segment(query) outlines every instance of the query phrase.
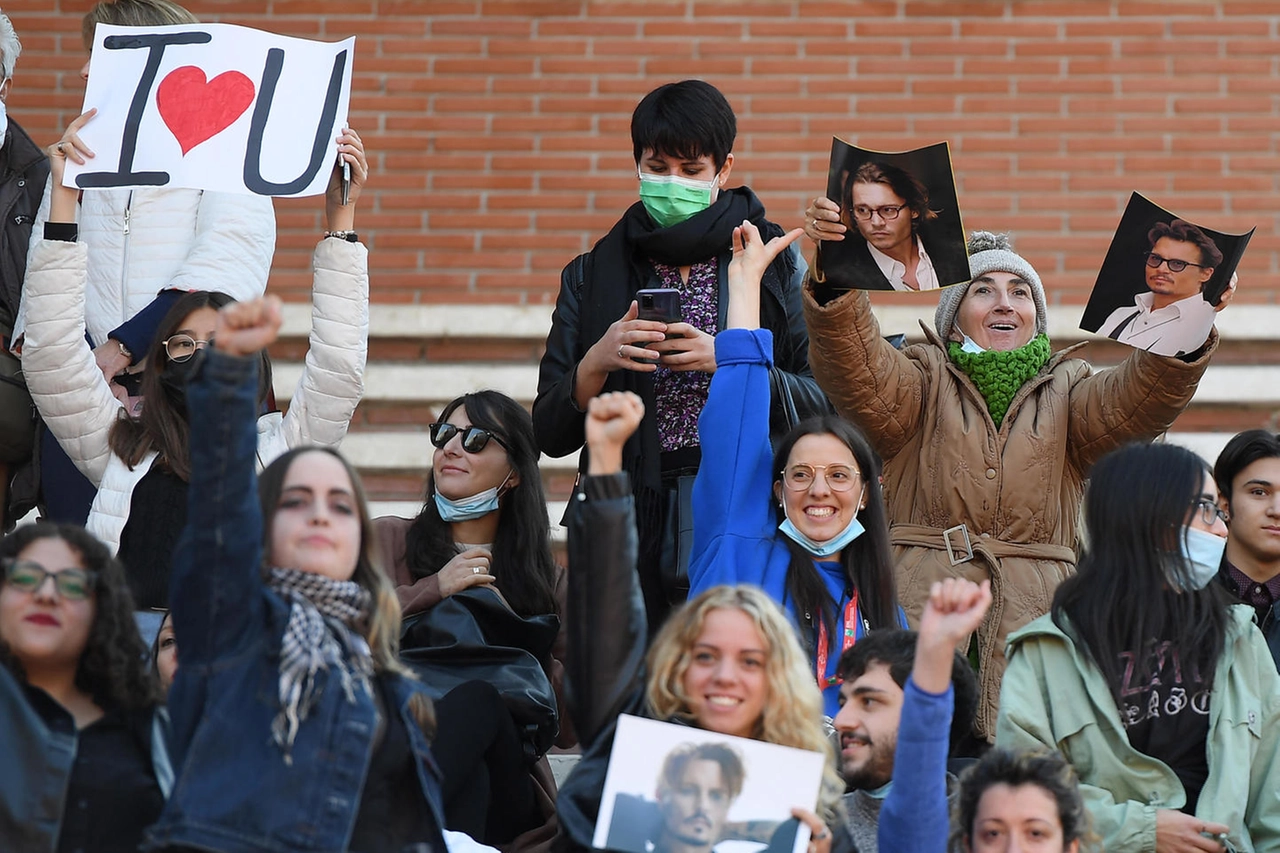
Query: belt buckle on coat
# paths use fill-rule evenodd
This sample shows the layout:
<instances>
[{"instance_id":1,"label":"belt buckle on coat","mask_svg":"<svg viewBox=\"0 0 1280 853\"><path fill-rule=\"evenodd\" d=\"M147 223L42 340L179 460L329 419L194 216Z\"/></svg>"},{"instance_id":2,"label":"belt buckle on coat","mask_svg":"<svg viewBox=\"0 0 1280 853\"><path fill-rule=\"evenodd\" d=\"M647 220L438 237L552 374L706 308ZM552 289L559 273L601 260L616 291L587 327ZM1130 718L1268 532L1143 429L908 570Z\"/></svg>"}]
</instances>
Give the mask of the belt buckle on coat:
<instances>
[{"instance_id":1,"label":"belt buckle on coat","mask_svg":"<svg viewBox=\"0 0 1280 853\"><path fill-rule=\"evenodd\" d=\"M951 565L955 566L973 559L973 552L970 538L966 525L962 523L954 526L943 531L943 540ZM960 557L952 544L952 535L959 532L963 546L963 553Z\"/></svg>"}]
</instances>

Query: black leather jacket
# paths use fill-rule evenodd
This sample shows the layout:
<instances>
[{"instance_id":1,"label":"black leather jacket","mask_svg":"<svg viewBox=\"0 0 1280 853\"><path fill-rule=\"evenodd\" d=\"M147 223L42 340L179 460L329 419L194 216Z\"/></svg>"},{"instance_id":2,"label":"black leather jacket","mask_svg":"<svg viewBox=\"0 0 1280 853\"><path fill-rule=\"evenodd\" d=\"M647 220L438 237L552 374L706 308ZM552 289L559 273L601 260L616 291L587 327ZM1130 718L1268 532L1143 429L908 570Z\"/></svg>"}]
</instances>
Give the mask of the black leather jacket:
<instances>
[{"instance_id":1,"label":"black leather jacket","mask_svg":"<svg viewBox=\"0 0 1280 853\"><path fill-rule=\"evenodd\" d=\"M571 716L575 721L583 756L559 790L557 805L561 828L555 847L562 851L590 851L618 716L624 713L651 717L644 696L644 656L647 643L646 616L635 566L638 545L630 480L625 473L607 476L584 477L568 508L568 590L566 614L569 652L566 663L565 689Z\"/></svg>"}]
</instances>

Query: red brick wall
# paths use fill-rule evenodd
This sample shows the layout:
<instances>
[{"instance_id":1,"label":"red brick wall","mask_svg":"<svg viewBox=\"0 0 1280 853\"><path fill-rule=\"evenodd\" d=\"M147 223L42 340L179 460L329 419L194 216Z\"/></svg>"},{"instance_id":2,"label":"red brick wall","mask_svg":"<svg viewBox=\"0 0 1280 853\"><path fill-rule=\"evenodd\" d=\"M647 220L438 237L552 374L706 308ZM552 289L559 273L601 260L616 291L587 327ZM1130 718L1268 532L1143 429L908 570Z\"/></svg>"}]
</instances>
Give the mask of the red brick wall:
<instances>
[{"instance_id":1,"label":"red brick wall","mask_svg":"<svg viewBox=\"0 0 1280 853\"><path fill-rule=\"evenodd\" d=\"M600 236L635 197L628 131L629 113L642 94L662 82L700 75L724 89L740 115L735 178L758 190L779 222L797 225L806 198L823 189L832 133L867 147L896 150L949 139L967 227L1016 231L1017 245L1038 267L1055 301L1082 302L1131 189L1220 231L1259 227L1243 265L1240 301L1276 302L1280 297L1278 220L1280 3L1257 0L1134 2L1111 0L949 2L917 0L730 2L495 2L468 0L191 0L190 8L203 18L327 40L357 34L352 120L373 151L376 184L357 221L370 246L376 301L541 302L553 299L561 266ZM82 104L80 20L88 0L2 0L24 43L8 110L41 141L51 141ZM280 236L272 287L295 296L305 292L307 254L321 225L316 200L279 202Z\"/></svg>"}]
</instances>

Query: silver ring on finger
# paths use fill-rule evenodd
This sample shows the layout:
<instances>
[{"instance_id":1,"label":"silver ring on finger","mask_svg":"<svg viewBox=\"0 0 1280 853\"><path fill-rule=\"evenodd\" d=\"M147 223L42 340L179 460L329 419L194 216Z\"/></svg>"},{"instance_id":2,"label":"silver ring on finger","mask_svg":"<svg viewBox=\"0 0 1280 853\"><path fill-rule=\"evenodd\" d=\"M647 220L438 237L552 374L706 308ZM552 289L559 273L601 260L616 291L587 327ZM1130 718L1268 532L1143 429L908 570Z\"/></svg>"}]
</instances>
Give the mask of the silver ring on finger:
<instances>
[{"instance_id":1,"label":"silver ring on finger","mask_svg":"<svg viewBox=\"0 0 1280 853\"><path fill-rule=\"evenodd\" d=\"M481 571L482 570L478 567L473 567L473 574L475 575L479 575Z\"/></svg>"},{"instance_id":2,"label":"silver ring on finger","mask_svg":"<svg viewBox=\"0 0 1280 853\"><path fill-rule=\"evenodd\" d=\"M625 357L623 351L625 345L620 345L617 352L618 359L624 359Z\"/></svg>"},{"instance_id":3,"label":"silver ring on finger","mask_svg":"<svg viewBox=\"0 0 1280 853\"><path fill-rule=\"evenodd\" d=\"M59 154L63 155L65 157L64 142L58 142L55 147Z\"/></svg>"}]
</instances>

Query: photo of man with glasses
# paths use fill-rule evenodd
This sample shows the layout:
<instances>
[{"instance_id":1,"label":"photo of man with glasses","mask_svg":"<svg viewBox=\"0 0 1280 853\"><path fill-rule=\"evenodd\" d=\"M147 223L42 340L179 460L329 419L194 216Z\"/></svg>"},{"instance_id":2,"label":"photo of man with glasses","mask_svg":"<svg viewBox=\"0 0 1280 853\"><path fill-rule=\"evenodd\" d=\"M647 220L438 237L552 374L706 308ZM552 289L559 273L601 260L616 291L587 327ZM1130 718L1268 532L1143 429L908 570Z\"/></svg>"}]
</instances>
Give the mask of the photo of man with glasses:
<instances>
[{"instance_id":1,"label":"photo of man with glasses","mask_svg":"<svg viewBox=\"0 0 1280 853\"><path fill-rule=\"evenodd\" d=\"M863 164L850 176L848 191L842 213L846 226L854 227L866 241L867 250L888 287L897 291L918 291L938 289L940 285L935 270L919 233L920 227L937 218L937 213L929 208L928 192L924 185L906 170L885 163L869 162Z\"/></svg>"},{"instance_id":2,"label":"photo of man with glasses","mask_svg":"<svg viewBox=\"0 0 1280 853\"><path fill-rule=\"evenodd\" d=\"M1207 300L1203 291L1224 258L1220 248L1199 227L1180 219L1169 222L1157 222L1147 233L1149 248L1144 257L1146 290L1137 294L1131 304L1115 309L1097 330L1097 334L1161 355L1178 356L1198 350L1206 341L1218 307Z\"/></svg>"},{"instance_id":3,"label":"photo of man with glasses","mask_svg":"<svg viewBox=\"0 0 1280 853\"><path fill-rule=\"evenodd\" d=\"M820 241L814 275L836 288L911 292L930 291L969 280L963 227L959 215L947 143L940 143L913 151L893 154L868 151L834 140L826 199L831 209L839 208L840 219Z\"/></svg>"}]
</instances>

